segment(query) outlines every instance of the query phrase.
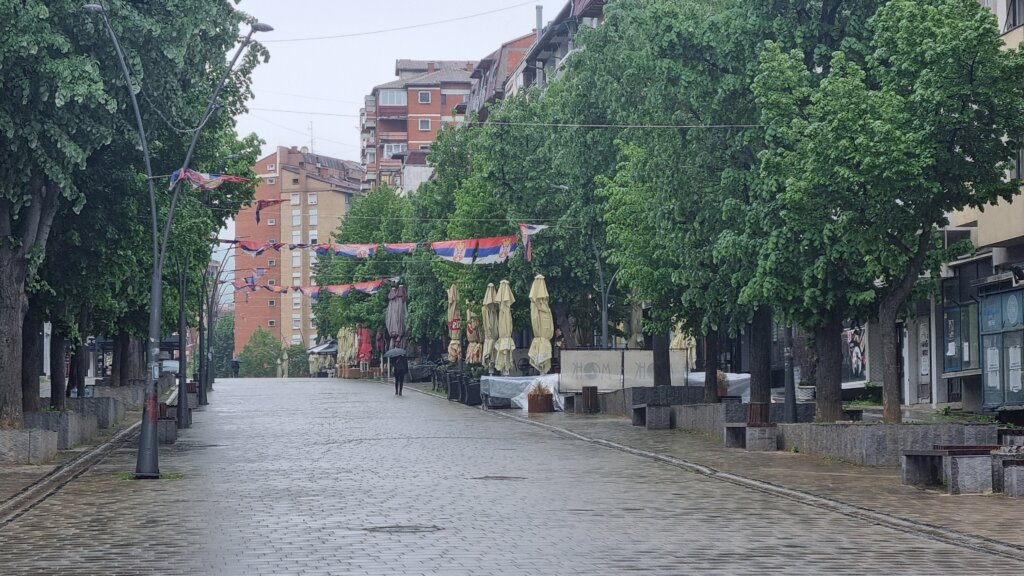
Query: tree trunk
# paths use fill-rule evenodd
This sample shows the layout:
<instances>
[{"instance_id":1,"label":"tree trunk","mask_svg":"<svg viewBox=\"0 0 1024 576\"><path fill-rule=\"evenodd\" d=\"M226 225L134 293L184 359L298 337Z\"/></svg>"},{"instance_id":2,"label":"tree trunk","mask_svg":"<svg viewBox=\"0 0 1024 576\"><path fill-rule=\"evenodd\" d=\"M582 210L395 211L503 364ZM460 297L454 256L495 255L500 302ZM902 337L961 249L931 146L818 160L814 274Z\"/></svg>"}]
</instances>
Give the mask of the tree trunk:
<instances>
[{"instance_id":1,"label":"tree trunk","mask_svg":"<svg viewBox=\"0 0 1024 576\"><path fill-rule=\"evenodd\" d=\"M25 304L23 263L17 262L9 240L3 238L0 242L0 309L0 429L23 428L22 365L22 332Z\"/></svg>"},{"instance_id":2,"label":"tree trunk","mask_svg":"<svg viewBox=\"0 0 1024 576\"><path fill-rule=\"evenodd\" d=\"M112 347L110 370L110 386L120 386L122 374L121 362L123 357L123 354L120 348L120 344L123 333L119 333L115 334L112 340Z\"/></svg>"},{"instance_id":3,"label":"tree trunk","mask_svg":"<svg viewBox=\"0 0 1024 576\"><path fill-rule=\"evenodd\" d=\"M748 416L748 424L767 424L769 420L767 414L770 410L771 394L771 338L773 326L771 307L762 304L755 312L751 323L750 340L750 363L751 369L750 392Z\"/></svg>"},{"instance_id":4,"label":"tree trunk","mask_svg":"<svg viewBox=\"0 0 1024 576\"><path fill-rule=\"evenodd\" d=\"M718 332L714 330L710 330L705 337L704 363L705 375L704 402L711 404L720 402L718 392L717 382L718 362Z\"/></svg>"},{"instance_id":5,"label":"tree trunk","mask_svg":"<svg viewBox=\"0 0 1024 576\"><path fill-rule=\"evenodd\" d=\"M25 316L22 332L22 406L24 412L37 412L40 408L40 385L39 378L41 370L42 354L42 349L40 345L39 336L42 326L41 316L36 308L30 307Z\"/></svg>"},{"instance_id":6,"label":"tree trunk","mask_svg":"<svg viewBox=\"0 0 1024 576\"><path fill-rule=\"evenodd\" d=\"M64 336L62 329L57 322L53 322L51 332L50 363L50 370L51 374L50 379L51 384L50 391L50 407L56 410L64 410L66 405L65 402L65 359Z\"/></svg>"},{"instance_id":7,"label":"tree trunk","mask_svg":"<svg viewBox=\"0 0 1024 576\"><path fill-rule=\"evenodd\" d=\"M68 366L68 380L64 392L66 398L70 398L72 389L76 389L80 373L80 364L81 348L80 344L72 343L70 350L70 355L67 362Z\"/></svg>"},{"instance_id":8,"label":"tree trunk","mask_svg":"<svg viewBox=\"0 0 1024 576\"><path fill-rule=\"evenodd\" d=\"M76 346L75 358L76 376L73 383L75 387L78 398L85 398L85 384L89 366L90 354L86 343L88 335L91 330L90 323L90 315L88 306L84 305L80 308L79 321L79 328L81 341Z\"/></svg>"},{"instance_id":9,"label":"tree trunk","mask_svg":"<svg viewBox=\"0 0 1024 576\"><path fill-rule=\"evenodd\" d=\"M816 422L834 422L843 418L841 391L842 344L841 340L842 328L842 319L831 319L814 329L814 344L818 365L816 371Z\"/></svg>"},{"instance_id":10,"label":"tree trunk","mask_svg":"<svg viewBox=\"0 0 1024 576\"><path fill-rule=\"evenodd\" d=\"M655 386L671 386L671 371L669 349L670 341L667 333L658 332L652 335L653 345L653 373Z\"/></svg>"},{"instance_id":11,"label":"tree trunk","mask_svg":"<svg viewBox=\"0 0 1024 576\"><path fill-rule=\"evenodd\" d=\"M902 423L902 414L900 398L899 363L899 356L902 351L897 349L897 329L896 320L898 307L895 302L883 302L879 309L878 326L882 349L883 373L883 422L888 423Z\"/></svg>"}]
</instances>

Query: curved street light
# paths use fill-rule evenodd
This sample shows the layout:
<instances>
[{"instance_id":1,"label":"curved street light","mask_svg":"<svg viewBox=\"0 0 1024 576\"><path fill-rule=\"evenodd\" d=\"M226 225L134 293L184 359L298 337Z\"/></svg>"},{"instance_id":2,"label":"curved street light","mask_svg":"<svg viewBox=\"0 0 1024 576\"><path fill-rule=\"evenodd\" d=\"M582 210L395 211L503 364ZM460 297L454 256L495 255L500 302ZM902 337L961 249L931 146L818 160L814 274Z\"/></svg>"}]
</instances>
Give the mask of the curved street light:
<instances>
[{"instance_id":1,"label":"curved street light","mask_svg":"<svg viewBox=\"0 0 1024 576\"><path fill-rule=\"evenodd\" d=\"M140 435L136 469L134 477L138 479L155 479L160 477L158 458L158 395L157 382L159 375L160 322L162 303L162 278L170 229L180 190L182 177L174 183L171 203L161 237L159 226L150 154L141 115L123 50L110 22L107 10L101 4L91 3L81 7L86 13L99 15L112 40L121 70L127 85L141 143L147 178L151 214L153 267L150 290L150 310L147 355L148 376L146 386L144 410ZM274 30L270 25L258 22L251 25L249 32L242 41L216 87L194 133L179 174L183 174L188 168L203 129L217 108L217 99L241 54L251 41L253 34L257 32L268 32ZM188 396L183 381L179 378L178 402L179 422L187 406Z\"/></svg>"}]
</instances>

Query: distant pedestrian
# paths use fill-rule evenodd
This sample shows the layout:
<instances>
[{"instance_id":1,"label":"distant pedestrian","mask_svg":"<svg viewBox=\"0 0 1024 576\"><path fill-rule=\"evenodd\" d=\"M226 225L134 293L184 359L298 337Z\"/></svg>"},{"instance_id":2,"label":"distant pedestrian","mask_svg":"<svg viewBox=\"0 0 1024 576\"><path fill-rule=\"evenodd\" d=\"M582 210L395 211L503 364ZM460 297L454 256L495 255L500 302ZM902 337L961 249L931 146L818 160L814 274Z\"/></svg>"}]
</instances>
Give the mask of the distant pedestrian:
<instances>
[{"instance_id":1,"label":"distant pedestrian","mask_svg":"<svg viewBox=\"0 0 1024 576\"><path fill-rule=\"evenodd\" d=\"M232 374L234 378L238 378L240 369L240 361L238 358L234 358L231 362L232 370Z\"/></svg>"},{"instance_id":2,"label":"distant pedestrian","mask_svg":"<svg viewBox=\"0 0 1024 576\"><path fill-rule=\"evenodd\" d=\"M395 380L395 385L396 395L402 396L402 390L405 377L408 372L408 364L405 356L401 355L396 357L392 362L393 371Z\"/></svg>"}]
</instances>

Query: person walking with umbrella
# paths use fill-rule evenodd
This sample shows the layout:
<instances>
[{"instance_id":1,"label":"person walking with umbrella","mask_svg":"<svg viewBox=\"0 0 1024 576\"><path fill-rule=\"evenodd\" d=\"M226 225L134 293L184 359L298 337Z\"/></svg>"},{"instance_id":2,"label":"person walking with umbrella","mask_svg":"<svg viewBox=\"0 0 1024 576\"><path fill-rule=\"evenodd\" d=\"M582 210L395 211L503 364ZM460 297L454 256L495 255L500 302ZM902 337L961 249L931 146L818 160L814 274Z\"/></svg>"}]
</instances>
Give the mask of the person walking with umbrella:
<instances>
[{"instance_id":1,"label":"person walking with umbrella","mask_svg":"<svg viewBox=\"0 0 1024 576\"><path fill-rule=\"evenodd\" d=\"M391 364L395 380L395 394L401 397L405 377L408 372L408 366L405 349L400 348L393 348L384 354L384 358L392 359Z\"/></svg>"}]
</instances>

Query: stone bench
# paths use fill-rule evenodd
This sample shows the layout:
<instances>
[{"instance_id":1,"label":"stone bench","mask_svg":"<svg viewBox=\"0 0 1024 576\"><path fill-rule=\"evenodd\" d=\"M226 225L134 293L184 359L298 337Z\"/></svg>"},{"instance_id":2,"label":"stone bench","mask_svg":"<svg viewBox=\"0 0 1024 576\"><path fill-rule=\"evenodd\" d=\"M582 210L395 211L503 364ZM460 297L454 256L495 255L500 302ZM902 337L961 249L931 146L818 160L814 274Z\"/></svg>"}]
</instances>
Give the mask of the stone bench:
<instances>
[{"instance_id":1,"label":"stone bench","mask_svg":"<svg viewBox=\"0 0 1024 576\"><path fill-rule=\"evenodd\" d=\"M997 443L1002 446L1015 446L1024 445L1024 428L999 428L997 431Z\"/></svg>"},{"instance_id":2,"label":"stone bench","mask_svg":"<svg viewBox=\"0 0 1024 576\"><path fill-rule=\"evenodd\" d=\"M1002 484L1003 490L1009 497L1024 497L1024 459L1006 459L1001 461Z\"/></svg>"},{"instance_id":3,"label":"stone bench","mask_svg":"<svg viewBox=\"0 0 1024 576\"><path fill-rule=\"evenodd\" d=\"M729 448L741 448L750 451L776 451L778 447L778 428L773 424L764 424L752 425L745 423L726 423L724 429L725 446Z\"/></svg>"},{"instance_id":4,"label":"stone bench","mask_svg":"<svg viewBox=\"0 0 1024 576\"><path fill-rule=\"evenodd\" d=\"M631 405L633 426L644 426L649 430L665 430L671 428L671 419L672 409L670 405L666 404L659 404L643 403Z\"/></svg>"},{"instance_id":5,"label":"stone bench","mask_svg":"<svg viewBox=\"0 0 1024 576\"><path fill-rule=\"evenodd\" d=\"M992 452L997 446L966 446L936 445L930 450L904 450L901 455L902 481L903 485L944 486L949 494L987 493L993 491Z\"/></svg>"},{"instance_id":6,"label":"stone bench","mask_svg":"<svg viewBox=\"0 0 1024 576\"><path fill-rule=\"evenodd\" d=\"M72 448L77 445L91 440L97 435L99 429L97 416L93 414L84 414L76 412L68 411L64 412L28 412L24 413L25 428L38 428L52 431L57 433L58 449L65 450Z\"/></svg>"},{"instance_id":7,"label":"stone bench","mask_svg":"<svg viewBox=\"0 0 1024 576\"><path fill-rule=\"evenodd\" d=\"M175 444L177 437L177 423L175 418L170 417L168 418L158 418L157 423L158 443L166 445Z\"/></svg>"},{"instance_id":8,"label":"stone bench","mask_svg":"<svg viewBox=\"0 0 1024 576\"><path fill-rule=\"evenodd\" d=\"M125 418L125 407L123 403L114 397L87 397L82 399L74 398L66 399L68 408L78 413L89 414L96 415L99 428L110 428Z\"/></svg>"}]
</instances>

